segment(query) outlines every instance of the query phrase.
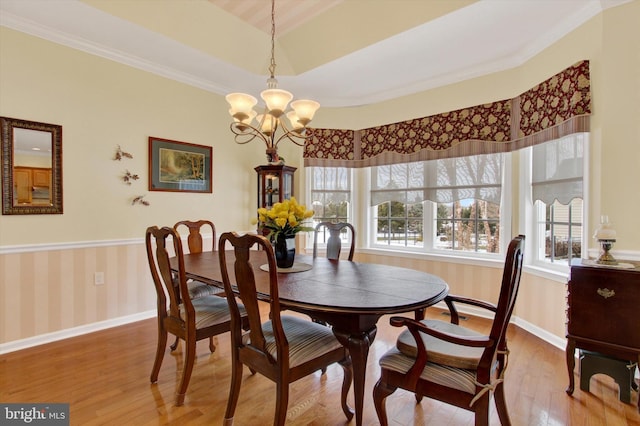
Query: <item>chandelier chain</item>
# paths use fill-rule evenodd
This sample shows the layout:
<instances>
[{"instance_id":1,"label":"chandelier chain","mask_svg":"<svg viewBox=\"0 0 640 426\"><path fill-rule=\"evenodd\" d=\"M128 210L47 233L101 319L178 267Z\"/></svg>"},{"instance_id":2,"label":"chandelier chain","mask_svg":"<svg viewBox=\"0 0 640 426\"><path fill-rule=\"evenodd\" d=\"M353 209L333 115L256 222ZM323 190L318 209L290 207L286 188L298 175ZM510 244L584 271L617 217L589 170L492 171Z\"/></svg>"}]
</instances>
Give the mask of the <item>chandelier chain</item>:
<instances>
[{"instance_id":1,"label":"chandelier chain","mask_svg":"<svg viewBox=\"0 0 640 426\"><path fill-rule=\"evenodd\" d=\"M275 0L272 0L271 21L271 57L269 69L270 73L270 77L271 79L275 78L275 70L276 66L275 59Z\"/></svg>"}]
</instances>

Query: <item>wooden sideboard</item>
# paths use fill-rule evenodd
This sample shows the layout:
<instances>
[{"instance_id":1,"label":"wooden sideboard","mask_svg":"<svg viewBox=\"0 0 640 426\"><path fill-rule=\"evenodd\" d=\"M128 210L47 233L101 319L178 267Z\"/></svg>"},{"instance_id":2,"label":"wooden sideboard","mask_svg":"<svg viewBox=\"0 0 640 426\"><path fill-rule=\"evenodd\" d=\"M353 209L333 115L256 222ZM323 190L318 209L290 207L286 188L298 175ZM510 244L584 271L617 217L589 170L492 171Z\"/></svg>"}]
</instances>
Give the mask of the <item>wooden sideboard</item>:
<instances>
[{"instance_id":1,"label":"wooden sideboard","mask_svg":"<svg viewBox=\"0 0 640 426\"><path fill-rule=\"evenodd\" d=\"M569 375L569 386L566 391L570 395L574 392L575 349L581 349L599 353L622 360L640 361L640 268L636 267L627 269L590 264L582 260L578 260L571 264L570 278L568 284L567 307L567 339L566 358Z\"/></svg>"}]
</instances>

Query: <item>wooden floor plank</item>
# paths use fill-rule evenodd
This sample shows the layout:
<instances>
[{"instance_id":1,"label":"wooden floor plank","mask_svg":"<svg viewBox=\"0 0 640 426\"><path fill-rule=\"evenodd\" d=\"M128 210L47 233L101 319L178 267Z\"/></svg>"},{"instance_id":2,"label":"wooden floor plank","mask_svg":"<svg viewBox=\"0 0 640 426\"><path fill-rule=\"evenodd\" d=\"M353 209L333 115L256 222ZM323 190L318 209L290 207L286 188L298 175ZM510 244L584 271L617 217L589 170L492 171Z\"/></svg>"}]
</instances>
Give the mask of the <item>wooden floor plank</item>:
<instances>
[{"instance_id":1,"label":"wooden floor plank","mask_svg":"<svg viewBox=\"0 0 640 426\"><path fill-rule=\"evenodd\" d=\"M157 384L150 384L149 378L156 347L156 321L151 319L0 356L0 401L6 403L69 402L71 425L200 425L221 424L225 412L230 376L230 352L228 334L215 338L217 350L211 355L206 342L198 343L196 363L183 407L173 406L175 388L180 378L183 360L183 344L173 354L167 349ZM564 391L568 383L564 352L511 325L508 333L511 351L505 384L507 402L514 425L640 425L640 417L636 408L638 393L633 391L631 405L619 402L617 384L606 376L596 375L590 381L590 392L579 390L579 377L576 372L576 390L571 398ZM342 373L341 367L331 366L325 375L317 373L291 384L287 425L342 425L346 423L339 401ZM390 424L396 426L425 425L473 425L473 415L469 412L427 398L417 405L412 394L399 390L387 399ZM275 400L273 383L259 375L253 376L245 369L235 420L238 425L268 425L272 423ZM400 330L390 326L388 316L379 321L379 331L371 348L367 371L364 407L364 425L378 425L371 394L379 373L377 359L394 344ZM488 320L470 317L463 325L486 332ZM448 320L438 309L430 309L427 317ZM491 425L500 424L494 406L491 402Z\"/></svg>"}]
</instances>

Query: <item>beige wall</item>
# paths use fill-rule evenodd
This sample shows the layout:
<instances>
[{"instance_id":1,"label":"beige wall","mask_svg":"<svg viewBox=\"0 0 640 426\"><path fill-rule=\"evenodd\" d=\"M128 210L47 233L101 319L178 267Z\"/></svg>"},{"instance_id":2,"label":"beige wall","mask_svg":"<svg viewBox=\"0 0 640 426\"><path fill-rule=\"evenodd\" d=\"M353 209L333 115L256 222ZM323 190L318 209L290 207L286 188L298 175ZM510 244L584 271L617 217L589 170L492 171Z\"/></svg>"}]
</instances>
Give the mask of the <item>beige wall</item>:
<instances>
[{"instance_id":1,"label":"beige wall","mask_svg":"<svg viewBox=\"0 0 640 426\"><path fill-rule=\"evenodd\" d=\"M0 32L0 115L63 125L64 189L64 215L0 216L0 351L25 339L36 340L57 333L151 313L155 302L142 245L143 229L152 224L170 224L184 218L212 218L220 231L250 229L256 200L254 166L265 162L262 146L236 146L228 130L227 106L220 96L1 27ZM590 185L589 228L594 228L600 214L608 214L618 231L617 251L627 256L640 257L640 231L636 217L640 207L640 119L640 57L638 53L640 6L639 0L604 12L518 68L369 107L320 110L314 123L317 127L364 128L512 97L581 59L591 60L593 107ZM151 136L213 146L214 194L190 194L147 191L147 138ZM564 336L564 282L526 273L516 314L522 321L560 339ZM444 276L456 293L492 299L499 279L501 269L475 265L401 258L366 254L360 260L403 264ZM282 153L293 166L300 166L301 149L286 145ZM112 161L117 144L135 156L132 160ZM129 187L120 180L125 169L142 177ZM130 206L132 197L145 194L150 206ZM105 286L93 286L93 272L105 272ZM304 183L300 172L296 179L298 196ZM520 229L516 213L513 234Z\"/></svg>"}]
</instances>

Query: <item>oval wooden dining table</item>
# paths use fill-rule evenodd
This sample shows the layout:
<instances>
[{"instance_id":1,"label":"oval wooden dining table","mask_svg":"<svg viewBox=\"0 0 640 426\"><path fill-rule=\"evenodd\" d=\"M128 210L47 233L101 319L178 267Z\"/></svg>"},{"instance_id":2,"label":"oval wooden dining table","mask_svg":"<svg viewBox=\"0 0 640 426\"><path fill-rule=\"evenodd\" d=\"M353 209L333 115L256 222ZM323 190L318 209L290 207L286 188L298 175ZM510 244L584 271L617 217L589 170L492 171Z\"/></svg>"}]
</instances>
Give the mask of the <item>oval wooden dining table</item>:
<instances>
[{"instance_id":1,"label":"oval wooden dining table","mask_svg":"<svg viewBox=\"0 0 640 426\"><path fill-rule=\"evenodd\" d=\"M350 351L354 376L354 396L356 424L361 426L367 361L369 348L375 337L379 318L384 315L410 312L430 306L444 299L449 289L447 283L438 276L410 269L376 264L355 262L344 260L329 260L325 258L296 255L296 265L311 265L310 269L299 272L278 274L279 299L282 307L306 314L330 324L336 337ZM215 251L184 255L186 276L222 288L222 281L218 253ZM256 267L256 284L259 295L268 295L269 290L268 273L260 273L259 266L266 264L265 251L257 251L251 255L251 261ZM232 274L234 255L230 250L227 254L228 269Z\"/></svg>"}]
</instances>

